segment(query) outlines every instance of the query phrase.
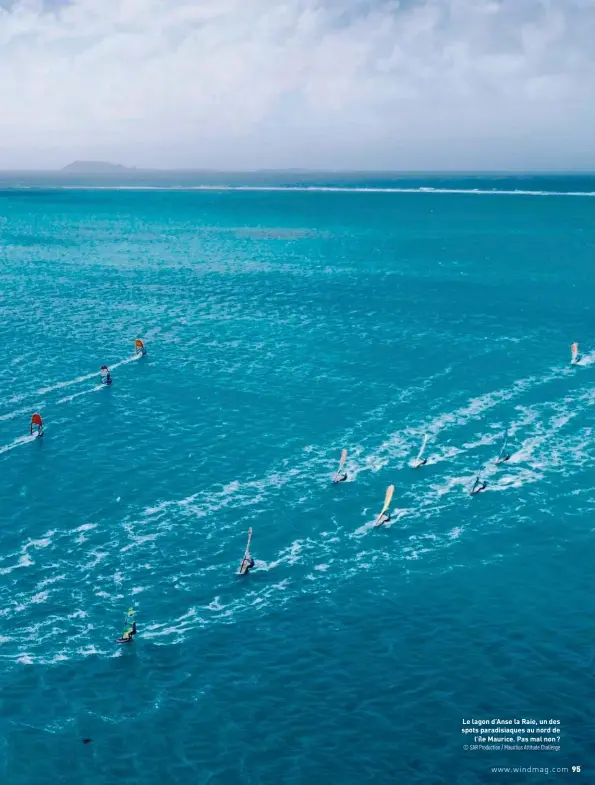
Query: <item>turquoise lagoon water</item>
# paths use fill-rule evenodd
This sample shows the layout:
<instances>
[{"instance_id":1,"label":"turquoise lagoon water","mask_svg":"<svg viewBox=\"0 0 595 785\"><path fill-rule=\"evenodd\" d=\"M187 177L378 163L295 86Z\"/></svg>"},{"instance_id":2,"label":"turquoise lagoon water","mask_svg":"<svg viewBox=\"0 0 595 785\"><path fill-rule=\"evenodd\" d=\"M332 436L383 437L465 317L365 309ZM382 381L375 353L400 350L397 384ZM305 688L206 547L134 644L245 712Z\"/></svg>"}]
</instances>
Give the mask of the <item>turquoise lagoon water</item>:
<instances>
[{"instance_id":1,"label":"turquoise lagoon water","mask_svg":"<svg viewBox=\"0 0 595 785\"><path fill-rule=\"evenodd\" d=\"M492 766L581 767L586 783L595 764L591 706L595 653L593 595L595 368L595 177L407 177L262 173L254 176L132 175L121 181L36 175L0 175L0 781L15 785L144 783L266 784L381 783L429 784L575 781L572 774L495 774ZM559 718L561 751L464 751L463 718ZM116 645L127 607L135 607L139 633L130 647ZM389 484L395 484L392 522L380 529L372 526ZM236 576L250 526L256 567L246 579ZM348 483L330 484L342 448L347 448ZM44 439L26 439L32 411L43 413ZM428 465L416 472L409 467L426 433ZM488 482L487 492L471 498L468 487L479 471ZM506 426L511 459L494 464ZM584 362L570 367L570 342L579 340ZM99 365L112 368L112 388L99 385ZM133 359L134 338L143 337L149 354Z\"/></svg>"}]
</instances>

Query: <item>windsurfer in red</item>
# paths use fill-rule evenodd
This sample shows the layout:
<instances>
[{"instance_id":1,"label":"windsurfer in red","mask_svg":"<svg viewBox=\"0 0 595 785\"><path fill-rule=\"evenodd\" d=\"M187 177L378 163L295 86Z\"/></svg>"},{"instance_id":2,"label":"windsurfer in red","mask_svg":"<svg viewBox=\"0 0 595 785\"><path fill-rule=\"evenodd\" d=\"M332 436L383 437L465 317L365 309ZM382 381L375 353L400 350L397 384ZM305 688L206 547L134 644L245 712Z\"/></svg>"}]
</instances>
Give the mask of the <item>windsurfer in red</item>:
<instances>
[{"instance_id":1,"label":"windsurfer in red","mask_svg":"<svg viewBox=\"0 0 595 785\"><path fill-rule=\"evenodd\" d=\"M38 437L43 435L43 424L41 416L37 412L32 415L30 426L30 433L32 436L36 428Z\"/></svg>"}]
</instances>

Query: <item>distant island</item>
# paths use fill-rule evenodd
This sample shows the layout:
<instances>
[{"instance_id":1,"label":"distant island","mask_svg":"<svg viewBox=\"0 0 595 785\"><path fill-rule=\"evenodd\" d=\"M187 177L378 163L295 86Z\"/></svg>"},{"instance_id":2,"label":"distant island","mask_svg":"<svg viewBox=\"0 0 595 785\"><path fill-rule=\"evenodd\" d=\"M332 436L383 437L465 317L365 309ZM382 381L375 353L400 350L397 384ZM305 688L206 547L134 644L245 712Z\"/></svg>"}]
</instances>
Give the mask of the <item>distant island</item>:
<instances>
[{"instance_id":1,"label":"distant island","mask_svg":"<svg viewBox=\"0 0 595 785\"><path fill-rule=\"evenodd\" d=\"M81 174L105 174L137 171L135 169L118 164L113 164L108 162L96 161L75 161L62 168L62 172L66 173Z\"/></svg>"},{"instance_id":2,"label":"distant island","mask_svg":"<svg viewBox=\"0 0 595 785\"><path fill-rule=\"evenodd\" d=\"M134 173L140 174L171 173L202 174L225 173L225 170L201 168L177 168L169 169L128 167L123 165L100 161L74 161L61 169L61 173L84 174L111 174ZM253 170L247 170L247 173L274 174L280 173L301 174L316 174L317 170L302 168L274 169L273 167Z\"/></svg>"}]
</instances>

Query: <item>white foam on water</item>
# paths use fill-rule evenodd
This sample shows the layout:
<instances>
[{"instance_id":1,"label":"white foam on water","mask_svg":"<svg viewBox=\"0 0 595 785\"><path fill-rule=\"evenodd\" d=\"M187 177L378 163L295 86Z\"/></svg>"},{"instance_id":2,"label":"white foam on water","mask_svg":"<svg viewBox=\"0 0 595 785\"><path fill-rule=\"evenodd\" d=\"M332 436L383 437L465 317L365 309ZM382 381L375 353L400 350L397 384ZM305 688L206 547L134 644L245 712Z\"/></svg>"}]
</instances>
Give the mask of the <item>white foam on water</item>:
<instances>
[{"instance_id":1,"label":"white foam on water","mask_svg":"<svg viewBox=\"0 0 595 785\"><path fill-rule=\"evenodd\" d=\"M76 385L83 383L99 376L99 370L82 375L69 380L54 383L36 390L19 394L6 399L0 400L0 404L8 404L15 403L34 396L41 396ZM137 361L142 355L139 354L130 356L109 366L111 371L125 365ZM62 401L71 400L70 396L69 398L62 399Z\"/></svg>"},{"instance_id":2,"label":"white foam on water","mask_svg":"<svg viewBox=\"0 0 595 785\"><path fill-rule=\"evenodd\" d=\"M28 548L32 548L39 549L48 547L51 544L53 535L55 535L57 530L50 530L41 538L35 540L31 539L24 545L23 549L26 553Z\"/></svg>"},{"instance_id":3,"label":"white foam on water","mask_svg":"<svg viewBox=\"0 0 595 785\"><path fill-rule=\"evenodd\" d=\"M56 664L67 661L71 658L67 655L62 652L60 652L56 654L50 659L51 664Z\"/></svg>"},{"instance_id":4,"label":"white foam on water","mask_svg":"<svg viewBox=\"0 0 595 785\"><path fill-rule=\"evenodd\" d=\"M92 373L83 375L70 380L53 384L30 392L26 392L1 401L0 404L8 404L15 403L30 397L40 395L44 395L74 385L87 381L93 378L98 374L95 373Z\"/></svg>"},{"instance_id":5,"label":"white foam on water","mask_svg":"<svg viewBox=\"0 0 595 785\"><path fill-rule=\"evenodd\" d=\"M572 368L580 369L582 367L587 367L595 363L595 351L594 351L587 354L582 357L579 363L572 365Z\"/></svg>"},{"instance_id":6,"label":"white foam on water","mask_svg":"<svg viewBox=\"0 0 595 785\"><path fill-rule=\"evenodd\" d=\"M0 454L5 453L29 443L33 441L38 438L37 434L28 435L28 434L23 436L18 437L8 444L0 447Z\"/></svg>"},{"instance_id":7,"label":"white foam on water","mask_svg":"<svg viewBox=\"0 0 595 785\"><path fill-rule=\"evenodd\" d=\"M360 537L366 535L375 528L380 528L376 526L376 519L368 521L361 526L356 529L351 535L355 537Z\"/></svg>"},{"instance_id":8,"label":"white foam on water","mask_svg":"<svg viewBox=\"0 0 595 785\"><path fill-rule=\"evenodd\" d=\"M65 397L58 400L57 404L67 403L76 399L82 396L87 395L108 387L108 385L99 384L91 388L84 390L78 392Z\"/></svg>"},{"instance_id":9,"label":"white foam on water","mask_svg":"<svg viewBox=\"0 0 595 785\"><path fill-rule=\"evenodd\" d=\"M45 404L45 401L42 401L35 404L30 407L22 408L14 410L6 414L0 416L0 421L7 421L15 418L22 415L28 414L29 418L33 412L41 410Z\"/></svg>"},{"instance_id":10,"label":"white foam on water","mask_svg":"<svg viewBox=\"0 0 595 785\"><path fill-rule=\"evenodd\" d=\"M263 569L268 570L274 569L282 564L293 565L300 561L303 552L308 546L308 540L295 540L290 545L279 552L277 559L267 563Z\"/></svg>"},{"instance_id":11,"label":"white foam on water","mask_svg":"<svg viewBox=\"0 0 595 785\"><path fill-rule=\"evenodd\" d=\"M97 528L98 524L90 523L85 523L73 530L75 532L82 532L89 531L93 529Z\"/></svg>"},{"instance_id":12,"label":"white foam on water","mask_svg":"<svg viewBox=\"0 0 595 785\"><path fill-rule=\"evenodd\" d=\"M365 556L348 559L339 558L341 547L364 528L351 533L341 530L327 531L298 539L279 551L277 558L269 562L257 561L257 571L274 569L282 565L294 576L307 577L308 591L322 591L336 583L337 579L348 580L362 570L370 570L383 563L429 560L444 548L456 547L462 531L461 526L441 532L429 531L430 521L461 504L461 490L466 493L473 478L469 473L463 477L458 475L438 477L433 484L403 492L402 498L407 506L393 512L393 520L379 528L386 528L400 520L404 535L416 530L416 539L406 536L412 544L403 545L402 534L392 548L386 548L387 537L367 538L372 548ZM591 428L569 435L570 422L595 400L592 393L581 390L559 400L515 408L515 416L509 424L509 433L523 436L509 462L497 466L492 455L480 472L488 478L488 491L509 492L526 484L546 480L550 472L573 473L587 460L592 460ZM137 521L126 521L121 524L135 546L150 545L157 536L190 536L195 518L226 507L232 501L236 511L257 504L295 480L302 480L312 486L328 487L327 467L336 463L336 446L328 449L312 449L305 460L290 472L281 472L276 466L262 479L228 482L210 490L203 490L181 501L163 502L156 508L147 508ZM286 578L279 583L244 592L230 603L217 596L200 619L191 617L173 627L170 620L148 631L170 644L183 639L194 627L220 623L232 623L251 608L265 614L267 607L279 607L304 591L305 582ZM94 598L105 598L111 603L119 603L123 596L97 591L106 581L129 578L121 540L116 537L99 551L92 551L84 556L96 559L81 568L81 586L89 593L91 600L83 604L91 609ZM435 419L454 417L445 427L468 421L483 407L497 406L498 394L489 393ZM179 552L183 564L188 564L187 574L176 577L166 591L179 584L184 590L206 569L182 547ZM398 434L397 449L388 448L384 457L390 463L407 448L405 457L409 457L412 444L419 444L418 429L405 429ZM489 446L501 438L501 424L493 424L491 431L477 439L465 442L457 453ZM40 601L41 587L38 583L32 596L18 596L18 607L10 606L9 614L20 613ZM234 574L237 567L227 542L222 549L230 563L224 567ZM51 536L51 532L27 545L42 555L48 545L34 546ZM237 514L227 527L236 531L245 525L245 518ZM99 575L94 566L107 559L105 575ZM143 588L144 584L137 581L127 594ZM173 512L167 521L162 513L167 507ZM99 524L84 524L69 535L86 527L95 528ZM220 519L212 525L221 537ZM58 629L50 634L60 640L63 633ZM63 570L65 562L58 562L53 569ZM298 490L291 503L304 496ZM485 525L494 525L493 519L485 519ZM50 621L53 627L59 625L55 617ZM222 565L210 565L219 573ZM137 533L136 526L146 527ZM145 551L139 559L148 558ZM373 520L366 527L373 528ZM135 566L144 569L146 564Z\"/></svg>"},{"instance_id":13,"label":"white foam on water","mask_svg":"<svg viewBox=\"0 0 595 785\"><path fill-rule=\"evenodd\" d=\"M405 193L410 194L437 195L443 194L477 196L510 196L594 198L595 192L588 191L563 191L516 189L450 188L426 186L410 187L382 186L371 186L291 185L207 185L200 185L160 185L118 185L102 186L80 185L44 185L43 189L98 191L106 190L123 191L211 191L298 192L368 193L395 194ZM24 186L18 186L14 190L20 190Z\"/></svg>"}]
</instances>

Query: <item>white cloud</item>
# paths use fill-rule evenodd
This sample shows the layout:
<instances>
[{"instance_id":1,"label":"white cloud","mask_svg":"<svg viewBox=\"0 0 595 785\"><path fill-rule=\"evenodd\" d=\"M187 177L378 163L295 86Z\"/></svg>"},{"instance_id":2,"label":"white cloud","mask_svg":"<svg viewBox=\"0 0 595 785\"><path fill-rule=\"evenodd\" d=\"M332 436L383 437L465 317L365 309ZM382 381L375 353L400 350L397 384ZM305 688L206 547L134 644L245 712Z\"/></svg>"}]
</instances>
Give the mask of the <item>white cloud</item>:
<instances>
[{"instance_id":1,"label":"white cloud","mask_svg":"<svg viewBox=\"0 0 595 785\"><path fill-rule=\"evenodd\" d=\"M67 6L60 0L22 0L0 10L0 167L59 165L80 157L106 158L136 165L248 168L275 166L415 168L595 168L595 0L359 0L76 0Z\"/></svg>"}]
</instances>

